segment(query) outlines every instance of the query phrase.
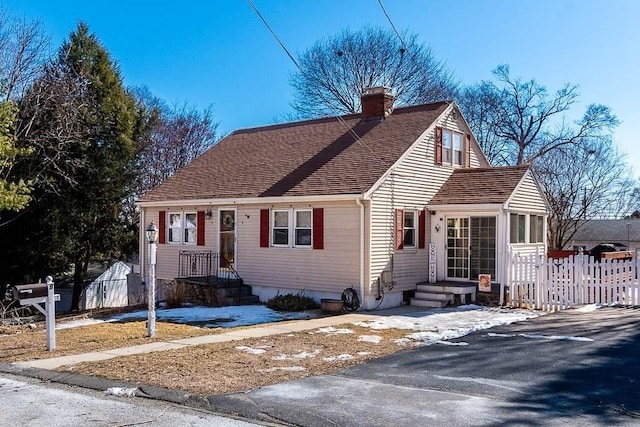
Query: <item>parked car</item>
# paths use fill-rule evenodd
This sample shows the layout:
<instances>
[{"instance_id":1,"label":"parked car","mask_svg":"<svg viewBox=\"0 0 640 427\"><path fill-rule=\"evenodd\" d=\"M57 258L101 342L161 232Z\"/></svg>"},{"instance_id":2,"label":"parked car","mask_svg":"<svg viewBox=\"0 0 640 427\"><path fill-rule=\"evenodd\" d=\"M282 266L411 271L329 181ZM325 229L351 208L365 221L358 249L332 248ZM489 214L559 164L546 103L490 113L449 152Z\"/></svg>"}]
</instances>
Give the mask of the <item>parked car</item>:
<instances>
[{"instance_id":1,"label":"parked car","mask_svg":"<svg viewBox=\"0 0 640 427\"><path fill-rule=\"evenodd\" d=\"M627 246L623 244L619 243L600 243L590 250L589 253L596 261L600 261L602 257L602 254L608 252L625 251L627 250Z\"/></svg>"}]
</instances>

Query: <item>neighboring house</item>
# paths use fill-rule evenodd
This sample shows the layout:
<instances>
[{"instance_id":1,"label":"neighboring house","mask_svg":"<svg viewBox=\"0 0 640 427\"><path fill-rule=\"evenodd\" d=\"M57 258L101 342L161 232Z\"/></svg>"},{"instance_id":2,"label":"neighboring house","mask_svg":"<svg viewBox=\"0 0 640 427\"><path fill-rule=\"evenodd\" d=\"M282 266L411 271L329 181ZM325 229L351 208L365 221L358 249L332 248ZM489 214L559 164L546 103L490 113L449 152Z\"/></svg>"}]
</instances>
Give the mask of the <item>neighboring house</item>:
<instances>
[{"instance_id":1,"label":"neighboring house","mask_svg":"<svg viewBox=\"0 0 640 427\"><path fill-rule=\"evenodd\" d=\"M572 250L581 248L585 250L590 250L595 246L601 243L618 243L625 246L630 251L640 247L640 219L596 219L579 222L576 233L563 249Z\"/></svg>"},{"instance_id":2,"label":"neighboring house","mask_svg":"<svg viewBox=\"0 0 640 427\"><path fill-rule=\"evenodd\" d=\"M393 109L393 96L381 88L375 88L362 95L363 113L235 131L140 200L141 214L141 260L148 260L144 229L152 221L159 226L156 276L165 282L181 275L181 265L184 256L206 250L217 254L220 269L240 276L263 301L277 294L302 291L313 298L338 298L346 287L356 288L365 309L376 307L384 290L381 307L398 306L416 291L416 284L430 279L430 251L435 259L431 280L477 283L479 273L491 273L493 282L505 281L509 251L528 253L546 249L546 202L529 167L491 168L454 102L441 102Z\"/></svg>"}]
</instances>

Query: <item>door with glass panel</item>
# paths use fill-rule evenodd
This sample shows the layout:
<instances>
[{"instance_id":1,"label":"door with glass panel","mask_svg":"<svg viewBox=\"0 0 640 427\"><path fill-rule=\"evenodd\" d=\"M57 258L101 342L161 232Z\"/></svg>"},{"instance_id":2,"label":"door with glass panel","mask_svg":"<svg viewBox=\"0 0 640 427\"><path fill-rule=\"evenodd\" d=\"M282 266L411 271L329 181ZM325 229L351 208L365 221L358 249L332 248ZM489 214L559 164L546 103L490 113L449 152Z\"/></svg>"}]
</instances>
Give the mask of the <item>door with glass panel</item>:
<instances>
[{"instance_id":1,"label":"door with glass panel","mask_svg":"<svg viewBox=\"0 0 640 427\"><path fill-rule=\"evenodd\" d=\"M469 279L469 218L447 218L447 241L446 245L447 261L447 278L452 279Z\"/></svg>"},{"instance_id":2,"label":"door with glass panel","mask_svg":"<svg viewBox=\"0 0 640 427\"><path fill-rule=\"evenodd\" d=\"M467 279L476 280L479 274L489 274L495 279L496 243L496 217L463 217L461 218L447 218L446 266L447 264L446 275L447 279Z\"/></svg>"},{"instance_id":3,"label":"door with glass panel","mask_svg":"<svg viewBox=\"0 0 640 427\"><path fill-rule=\"evenodd\" d=\"M235 226L236 222L236 212L232 209L227 210L220 210L219 215L219 242L220 264L220 268L235 268L235 234L236 230Z\"/></svg>"}]
</instances>

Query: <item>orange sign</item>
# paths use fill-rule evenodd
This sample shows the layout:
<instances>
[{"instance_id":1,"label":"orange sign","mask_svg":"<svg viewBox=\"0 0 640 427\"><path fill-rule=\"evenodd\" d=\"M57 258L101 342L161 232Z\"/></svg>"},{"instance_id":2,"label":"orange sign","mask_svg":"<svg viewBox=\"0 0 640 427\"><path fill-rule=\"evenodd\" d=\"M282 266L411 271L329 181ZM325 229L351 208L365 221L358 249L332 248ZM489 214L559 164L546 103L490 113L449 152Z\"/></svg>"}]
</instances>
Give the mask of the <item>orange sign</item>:
<instances>
[{"instance_id":1,"label":"orange sign","mask_svg":"<svg viewBox=\"0 0 640 427\"><path fill-rule=\"evenodd\" d=\"M491 275L489 274L479 274L479 291L482 292L491 292Z\"/></svg>"}]
</instances>

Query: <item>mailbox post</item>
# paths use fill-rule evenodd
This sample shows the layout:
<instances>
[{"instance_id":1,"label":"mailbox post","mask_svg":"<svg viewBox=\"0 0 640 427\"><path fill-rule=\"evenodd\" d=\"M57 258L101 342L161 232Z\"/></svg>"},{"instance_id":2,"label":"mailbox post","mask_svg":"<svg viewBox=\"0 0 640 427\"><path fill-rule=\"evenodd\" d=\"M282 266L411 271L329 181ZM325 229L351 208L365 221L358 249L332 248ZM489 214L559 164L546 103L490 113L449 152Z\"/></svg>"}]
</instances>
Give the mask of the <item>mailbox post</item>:
<instances>
[{"instance_id":1,"label":"mailbox post","mask_svg":"<svg viewBox=\"0 0 640 427\"><path fill-rule=\"evenodd\" d=\"M34 284L18 285L14 287L13 294L14 299L18 300L21 305L31 305L41 312L45 317L46 321L47 347L48 352L56 349L55 337L55 301L59 301L59 295L54 293L54 284L52 276L47 276L46 283L38 283ZM40 306L41 302L45 304L45 310Z\"/></svg>"}]
</instances>

